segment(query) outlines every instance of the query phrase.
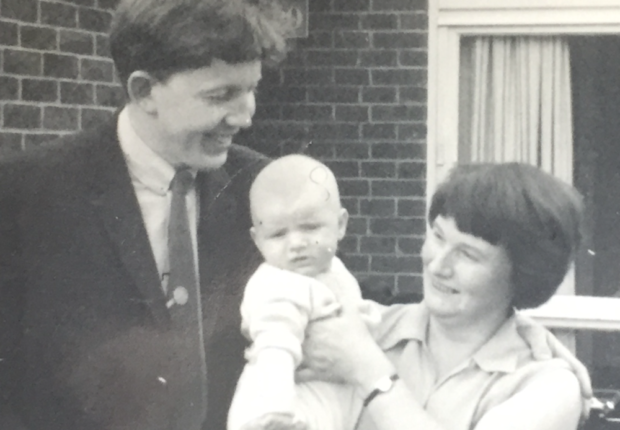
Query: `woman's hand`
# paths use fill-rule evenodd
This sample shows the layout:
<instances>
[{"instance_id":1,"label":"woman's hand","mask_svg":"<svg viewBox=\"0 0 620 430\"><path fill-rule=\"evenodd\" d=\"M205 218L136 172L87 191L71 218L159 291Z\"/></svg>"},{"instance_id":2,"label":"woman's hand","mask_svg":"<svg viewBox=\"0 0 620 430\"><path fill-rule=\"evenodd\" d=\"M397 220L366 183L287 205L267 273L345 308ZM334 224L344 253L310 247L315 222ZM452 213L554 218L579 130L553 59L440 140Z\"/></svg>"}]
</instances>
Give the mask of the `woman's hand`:
<instances>
[{"instance_id":1,"label":"woman's hand","mask_svg":"<svg viewBox=\"0 0 620 430\"><path fill-rule=\"evenodd\" d=\"M363 389L367 384L372 384L379 378L394 371L393 367L375 342L356 309L344 307L340 315L310 322L306 331L306 338L303 345L303 353L304 359L297 373L297 380L319 379L334 382L346 382L357 386Z\"/></svg>"}]
</instances>

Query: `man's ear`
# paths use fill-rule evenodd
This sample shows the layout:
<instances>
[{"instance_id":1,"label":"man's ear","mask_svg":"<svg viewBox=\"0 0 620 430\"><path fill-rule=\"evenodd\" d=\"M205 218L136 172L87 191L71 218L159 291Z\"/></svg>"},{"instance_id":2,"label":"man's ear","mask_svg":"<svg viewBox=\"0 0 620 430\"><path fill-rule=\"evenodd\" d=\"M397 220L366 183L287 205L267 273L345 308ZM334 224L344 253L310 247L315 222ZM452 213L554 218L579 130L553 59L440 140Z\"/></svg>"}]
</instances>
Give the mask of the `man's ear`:
<instances>
[{"instance_id":1,"label":"man's ear","mask_svg":"<svg viewBox=\"0 0 620 430\"><path fill-rule=\"evenodd\" d=\"M338 226L339 234L338 236L339 240L343 239L346 233L346 230L349 217L348 212L345 208L341 208L340 211L338 221Z\"/></svg>"},{"instance_id":2,"label":"man's ear","mask_svg":"<svg viewBox=\"0 0 620 430\"><path fill-rule=\"evenodd\" d=\"M153 88L157 81L157 80L148 73L144 71L134 71L129 77L127 81L127 90L128 96L131 102L139 107L144 111L150 114L156 113L156 105L153 98Z\"/></svg>"}]
</instances>

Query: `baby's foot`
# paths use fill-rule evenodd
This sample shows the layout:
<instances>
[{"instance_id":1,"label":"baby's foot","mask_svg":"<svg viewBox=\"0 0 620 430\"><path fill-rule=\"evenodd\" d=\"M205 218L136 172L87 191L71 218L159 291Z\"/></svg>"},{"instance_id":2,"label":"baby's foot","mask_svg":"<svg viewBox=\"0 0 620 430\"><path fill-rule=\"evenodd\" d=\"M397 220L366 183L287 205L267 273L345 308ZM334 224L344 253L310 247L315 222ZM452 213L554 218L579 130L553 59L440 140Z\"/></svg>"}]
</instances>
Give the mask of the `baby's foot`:
<instances>
[{"instance_id":1,"label":"baby's foot","mask_svg":"<svg viewBox=\"0 0 620 430\"><path fill-rule=\"evenodd\" d=\"M245 424L242 428L242 430L307 430L305 423L295 419L292 415L283 413L268 413Z\"/></svg>"}]
</instances>

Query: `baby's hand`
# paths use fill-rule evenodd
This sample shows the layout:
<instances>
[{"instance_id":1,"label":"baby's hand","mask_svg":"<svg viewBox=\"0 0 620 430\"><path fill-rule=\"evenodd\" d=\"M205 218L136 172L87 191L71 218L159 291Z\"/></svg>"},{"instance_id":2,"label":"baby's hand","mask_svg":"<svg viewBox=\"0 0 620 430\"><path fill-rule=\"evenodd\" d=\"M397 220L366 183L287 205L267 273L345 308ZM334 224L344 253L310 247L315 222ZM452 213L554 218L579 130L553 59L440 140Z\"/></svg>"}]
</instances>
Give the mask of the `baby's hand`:
<instances>
[{"instance_id":1,"label":"baby's hand","mask_svg":"<svg viewBox=\"0 0 620 430\"><path fill-rule=\"evenodd\" d=\"M292 415L283 413L268 413L245 424L241 430L307 430L306 424L300 421L295 419Z\"/></svg>"}]
</instances>

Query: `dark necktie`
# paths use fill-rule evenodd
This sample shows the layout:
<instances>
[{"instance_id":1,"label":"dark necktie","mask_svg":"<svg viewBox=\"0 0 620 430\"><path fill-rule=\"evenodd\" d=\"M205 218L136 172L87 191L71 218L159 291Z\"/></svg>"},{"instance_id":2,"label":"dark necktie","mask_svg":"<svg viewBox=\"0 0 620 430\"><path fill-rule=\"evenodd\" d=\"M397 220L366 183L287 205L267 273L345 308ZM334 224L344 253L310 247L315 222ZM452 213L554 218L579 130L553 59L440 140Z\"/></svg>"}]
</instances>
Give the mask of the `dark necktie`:
<instances>
[{"instance_id":1,"label":"dark necktie","mask_svg":"<svg viewBox=\"0 0 620 430\"><path fill-rule=\"evenodd\" d=\"M206 412L206 370L205 355L202 331L202 317L199 285L194 260L194 255L186 200L186 196L194 181L191 171L184 169L177 172L171 183L172 198L169 225L169 258L170 270L168 286L168 302L174 335L181 337L183 348L179 353L178 370L183 386L175 403L177 404L171 430L199 430L205 418Z\"/></svg>"}]
</instances>

